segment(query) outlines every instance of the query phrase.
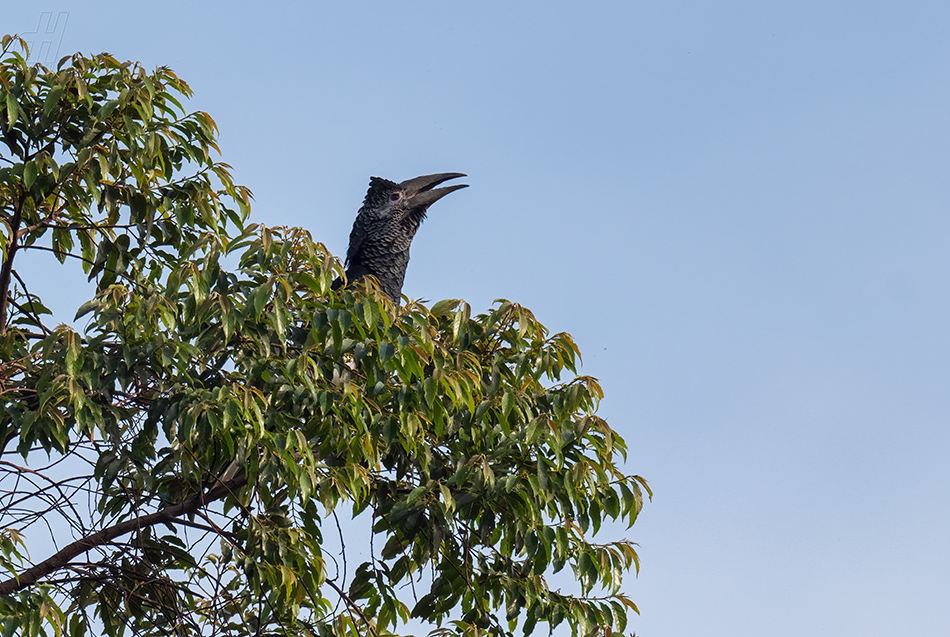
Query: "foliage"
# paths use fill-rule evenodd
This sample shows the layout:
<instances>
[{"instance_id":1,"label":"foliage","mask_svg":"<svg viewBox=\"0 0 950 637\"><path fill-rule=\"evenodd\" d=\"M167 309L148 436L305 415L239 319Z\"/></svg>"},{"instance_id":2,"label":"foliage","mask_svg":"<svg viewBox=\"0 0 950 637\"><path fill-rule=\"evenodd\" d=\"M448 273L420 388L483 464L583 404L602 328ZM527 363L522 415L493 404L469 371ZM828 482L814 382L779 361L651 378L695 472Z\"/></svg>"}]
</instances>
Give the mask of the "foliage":
<instances>
[{"instance_id":1,"label":"foliage","mask_svg":"<svg viewBox=\"0 0 950 637\"><path fill-rule=\"evenodd\" d=\"M575 374L580 351L567 333L550 335L526 308L503 300L475 317L463 301L394 306L373 287L330 290L341 264L302 229L245 226L250 192L232 183L227 165L213 161L216 127L210 116L183 110L189 87L165 67L150 73L106 55L66 57L53 69L29 65L5 36L0 74L0 228L3 236L0 275L0 445L0 564L9 576L0 585L1 634L391 635L412 618L427 623L433 635L504 635L567 622L580 636L624 632L632 603L621 591L622 575L639 564L630 540L596 544L591 539L605 520L636 521L646 483L619 470L626 443L594 412L602 395L596 380ZM79 263L95 286L95 296L77 311L85 327L55 326L43 301L28 290L29 274L14 267L18 252L45 251L65 264ZM370 523L373 537L366 559L349 574L327 545L339 513ZM547 578L569 565L580 589L572 595L550 589ZM55 546L36 556L45 529Z\"/></svg>"}]
</instances>

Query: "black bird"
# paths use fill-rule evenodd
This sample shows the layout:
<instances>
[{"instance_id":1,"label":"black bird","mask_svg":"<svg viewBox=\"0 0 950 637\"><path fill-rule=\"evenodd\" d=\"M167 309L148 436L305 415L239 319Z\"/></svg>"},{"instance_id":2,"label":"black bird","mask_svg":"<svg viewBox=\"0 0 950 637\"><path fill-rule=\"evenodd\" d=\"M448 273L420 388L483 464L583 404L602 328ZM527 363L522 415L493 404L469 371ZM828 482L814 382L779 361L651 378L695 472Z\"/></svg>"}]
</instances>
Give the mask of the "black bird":
<instances>
[{"instance_id":1,"label":"black bird","mask_svg":"<svg viewBox=\"0 0 950 637\"><path fill-rule=\"evenodd\" d=\"M347 280L351 283L367 275L373 275L378 279L380 290L398 304L409 258L410 244L430 206L445 195L468 186L463 184L439 188L434 187L446 181L466 176L460 173L442 173L422 176L399 183L376 177L371 177L368 191L352 228L345 263ZM343 284L338 280L334 284L334 290Z\"/></svg>"}]
</instances>

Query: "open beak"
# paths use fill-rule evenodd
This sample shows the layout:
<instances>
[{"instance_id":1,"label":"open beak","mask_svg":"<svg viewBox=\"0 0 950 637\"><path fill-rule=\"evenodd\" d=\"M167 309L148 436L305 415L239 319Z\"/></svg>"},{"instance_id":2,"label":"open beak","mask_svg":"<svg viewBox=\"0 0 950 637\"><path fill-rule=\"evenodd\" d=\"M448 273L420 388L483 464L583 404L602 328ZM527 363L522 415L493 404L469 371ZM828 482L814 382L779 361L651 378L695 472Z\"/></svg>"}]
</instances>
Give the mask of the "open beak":
<instances>
[{"instance_id":1,"label":"open beak","mask_svg":"<svg viewBox=\"0 0 950 637\"><path fill-rule=\"evenodd\" d=\"M461 173L442 173L438 174L427 175L404 181L399 185L412 207L426 209L444 196L456 190L467 187L467 184L460 184L439 188L434 187L449 180L467 176Z\"/></svg>"}]
</instances>

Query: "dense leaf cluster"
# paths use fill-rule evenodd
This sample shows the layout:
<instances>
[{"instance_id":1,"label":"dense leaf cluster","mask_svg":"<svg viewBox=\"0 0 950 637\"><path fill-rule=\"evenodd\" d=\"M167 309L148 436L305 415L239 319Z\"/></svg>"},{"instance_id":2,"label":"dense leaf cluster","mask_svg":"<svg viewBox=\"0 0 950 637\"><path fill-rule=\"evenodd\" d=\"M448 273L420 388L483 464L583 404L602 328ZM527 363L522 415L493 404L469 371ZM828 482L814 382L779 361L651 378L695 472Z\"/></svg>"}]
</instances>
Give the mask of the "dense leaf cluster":
<instances>
[{"instance_id":1,"label":"dense leaf cluster","mask_svg":"<svg viewBox=\"0 0 950 637\"><path fill-rule=\"evenodd\" d=\"M618 469L626 444L595 412L602 393L595 379L577 375L578 348L568 334L550 334L527 309L504 300L477 316L461 301L395 306L372 286L332 291L341 264L302 229L244 226L250 193L232 183L226 165L213 162L215 124L205 113L186 114L179 99L190 90L166 68L150 74L106 56L64 58L55 70L28 65L4 37L0 81L0 226L3 242L0 297L0 444L0 564L11 576L0 584L0 619L5 634L389 635L408 622L420 622L437 635L504 635L567 622L579 636L623 633L633 604L620 589L624 573L639 566L631 541L592 542L606 519L633 524L642 507L643 480ZM97 289L77 314L85 327L51 326L47 309L15 267L16 252L36 249L80 263ZM345 573L347 542L339 555L325 550L340 515L367 523L372 540L355 569ZM547 579L568 566L578 584L573 594L551 589ZM45 528L56 545L40 556L35 549Z\"/></svg>"}]
</instances>

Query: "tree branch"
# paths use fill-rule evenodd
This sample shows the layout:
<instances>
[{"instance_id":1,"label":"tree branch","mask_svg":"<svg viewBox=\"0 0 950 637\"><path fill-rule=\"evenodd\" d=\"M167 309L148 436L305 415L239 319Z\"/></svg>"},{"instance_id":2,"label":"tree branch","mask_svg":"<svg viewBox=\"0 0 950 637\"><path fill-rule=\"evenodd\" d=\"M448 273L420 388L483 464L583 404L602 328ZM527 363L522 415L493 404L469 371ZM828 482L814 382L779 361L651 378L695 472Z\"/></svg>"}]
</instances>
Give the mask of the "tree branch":
<instances>
[{"instance_id":1,"label":"tree branch","mask_svg":"<svg viewBox=\"0 0 950 637\"><path fill-rule=\"evenodd\" d=\"M338 586L331 580L327 578L326 583L330 585L351 610L356 612L369 629L374 636L378 636L378 633L375 627L359 606Z\"/></svg>"},{"instance_id":2,"label":"tree branch","mask_svg":"<svg viewBox=\"0 0 950 637\"><path fill-rule=\"evenodd\" d=\"M41 328L46 335L50 335L50 330L43 324L38 313L33 307L33 298L30 294L25 282L14 269L11 274L15 277L22 287L24 293L30 301L30 309L28 310L10 299L10 303L13 305L23 313L28 315L32 314L37 326Z\"/></svg>"},{"instance_id":3,"label":"tree branch","mask_svg":"<svg viewBox=\"0 0 950 637\"><path fill-rule=\"evenodd\" d=\"M31 586L48 575L64 567L74 558L92 549L105 544L116 538L131 532L164 523L173 523L179 517L196 513L201 508L234 492L247 484L246 474L241 470L235 477L225 481L219 480L208 490L180 503L143 516L127 520L101 530L68 545L47 559L25 570L17 576L0 583L0 595L8 595Z\"/></svg>"},{"instance_id":4,"label":"tree branch","mask_svg":"<svg viewBox=\"0 0 950 637\"><path fill-rule=\"evenodd\" d=\"M18 240L32 232L38 229L51 226L53 222L57 221L60 213L63 209L63 207L50 212L46 217L35 224L18 230L14 234L15 238Z\"/></svg>"},{"instance_id":5,"label":"tree branch","mask_svg":"<svg viewBox=\"0 0 950 637\"><path fill-rule=\"evenodd\" d=\"M6 334L10 282L14 258L18 245L18 233L22 220L22 209L25 197L21 196L18 201L9 225L11 232L5 260L0 268L0 334Z\"/></svg>"}]
</instances>

